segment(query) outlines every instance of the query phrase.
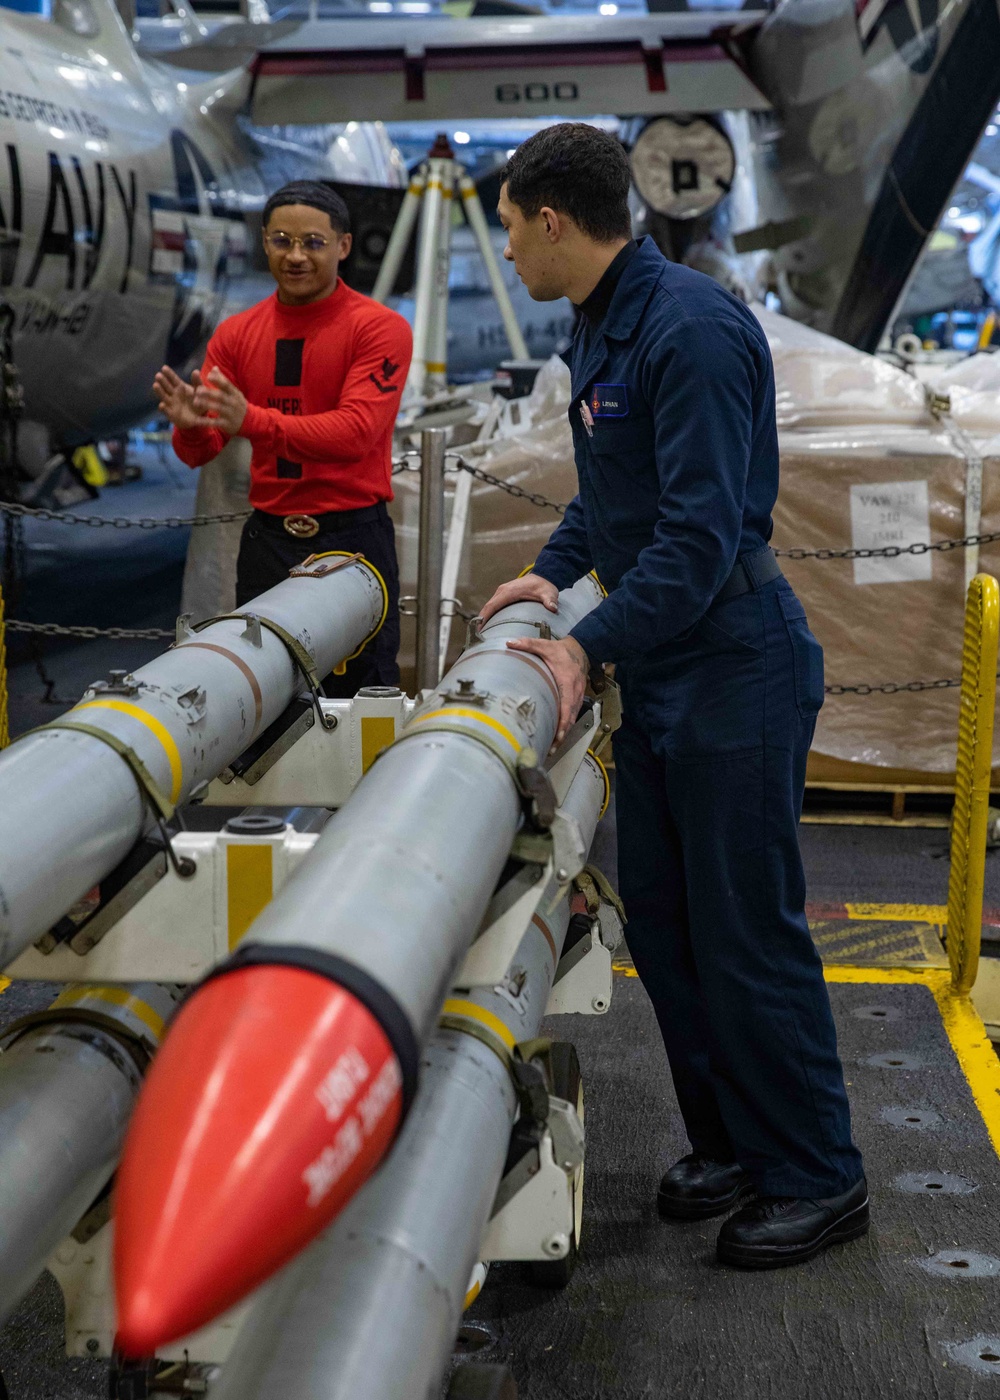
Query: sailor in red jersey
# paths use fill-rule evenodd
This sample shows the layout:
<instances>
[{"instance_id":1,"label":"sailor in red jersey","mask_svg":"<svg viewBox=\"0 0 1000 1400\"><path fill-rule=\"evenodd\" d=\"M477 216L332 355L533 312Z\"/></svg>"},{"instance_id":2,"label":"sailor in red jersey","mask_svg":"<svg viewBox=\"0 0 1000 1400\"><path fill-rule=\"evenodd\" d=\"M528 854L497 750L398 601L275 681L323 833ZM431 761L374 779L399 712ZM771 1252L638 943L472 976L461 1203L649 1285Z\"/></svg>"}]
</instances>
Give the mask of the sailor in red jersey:
<instances>
[{"instance_id":1,"label":"sailor in red jersey","mask_svg":"<svg viewBox=\"0 0 1000 1400\"><path fill-rule=\"evenodd\" d=\"M325 678L326 694L348 696L364 685L398 684L399 590L393 528L385 503L392 499L391 454L393 428L412 353L411 329L401 316L350 289L338 276L338 266L352 248L348 211L341 197L325 185L303 180L286 185L269 198L263 213L264 246L278 290L270 298L222 323L210 341L202 370L193 372L190 385L164 365L153 383L162 409L174 426L173 444L179 458L194 468L211 461L233 435L247 438L253 446L250 498L254 511L244 527L237 565L238 607L287 577L289 569L312 553L339 550L361 553L381 572L389 593L388 615L380 632L340 677Z\"/></svg>"}]
</instances>

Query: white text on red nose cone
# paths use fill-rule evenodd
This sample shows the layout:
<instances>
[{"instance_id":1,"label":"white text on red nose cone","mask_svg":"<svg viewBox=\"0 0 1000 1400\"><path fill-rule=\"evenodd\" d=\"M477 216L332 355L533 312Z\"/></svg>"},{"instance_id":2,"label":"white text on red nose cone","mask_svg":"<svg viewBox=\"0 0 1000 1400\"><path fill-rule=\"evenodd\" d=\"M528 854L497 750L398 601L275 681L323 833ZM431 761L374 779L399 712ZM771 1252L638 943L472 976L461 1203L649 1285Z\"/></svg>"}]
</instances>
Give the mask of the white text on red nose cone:
<instances>
[{"instance_id":1,"label":"white text on red nose cone","mask_svg":"<svg viewBox=\"0 0 1000 1400\"><path fill-rule=\"evenodd\" d=\"M339 1121L355 1093L368 1078L370 1073L369 1066L358 1048L353 1046L345 1050L317 1088L316 1094L325 1111L327 1119L332 1122Z\"/></svg>"},{"instance_id":2,"label":"white text on red nose cone","mask_svg":"<svg viewBox=\"0 0 1000 1400\"><path fill-rule=\"evenodd\" d=\"M335 1138L302 1173L308 1192L307 1206L315 1208L322 1202L357 1158L367 1137L371 1136L381 1122L401 1087L401 1073L396 1059L390 1056L357 1106L357 1117L353 1113L337 1131ZM356 1047L350 1047L339 1059L317 1090L317 1095L331 1121L341 1116L351 1098L369 1074L368 1065Z\"/></svg>"}]
</instances>

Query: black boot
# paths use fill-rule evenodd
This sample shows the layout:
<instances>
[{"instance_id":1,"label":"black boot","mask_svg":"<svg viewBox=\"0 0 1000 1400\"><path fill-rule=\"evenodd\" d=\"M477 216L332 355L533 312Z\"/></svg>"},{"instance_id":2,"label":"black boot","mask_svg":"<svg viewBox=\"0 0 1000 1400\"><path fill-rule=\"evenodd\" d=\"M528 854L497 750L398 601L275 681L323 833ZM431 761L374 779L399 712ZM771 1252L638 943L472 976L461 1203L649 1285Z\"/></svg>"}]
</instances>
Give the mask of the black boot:
<instances>
[{"instance_id":1,"label":"black boot","mask_svg":"<svg viewBox=\"0 0 1000 1400\"><path fill-rule=\"evenodd\" d=\"M809 1259L832 1244L852 1240L866 1233L869 1227L869 1201L866 1183L863 1177L854 1187L839 1196L823 1199L764 1196L740 1210L724 1223L718 1236L717 1255L720 1262L747 1269L770 1269L795 1264Z\"/></svg>"},{"instance_id":2,"label":"black boot","mask_svg":"<svg viewBox=\"0 0 1000 1400\"><path fill-rule=\"evenodd\" d=\"M754 1189L750 1179L736 1162L719 1163L695 1154L689 1154L678 1161L663 1177L658 1191L657 1202L661 1215L684 1220L704 1219L724 1213L750 1196Z\"/></svg>"}]
</instances>

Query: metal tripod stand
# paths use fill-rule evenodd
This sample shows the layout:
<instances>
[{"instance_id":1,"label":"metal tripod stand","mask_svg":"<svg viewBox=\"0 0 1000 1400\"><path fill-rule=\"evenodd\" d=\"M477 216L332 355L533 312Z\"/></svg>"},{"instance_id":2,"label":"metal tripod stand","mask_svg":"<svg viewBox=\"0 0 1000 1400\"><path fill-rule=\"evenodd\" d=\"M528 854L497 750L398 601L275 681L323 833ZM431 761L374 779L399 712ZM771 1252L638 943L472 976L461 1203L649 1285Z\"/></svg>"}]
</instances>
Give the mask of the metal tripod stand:
<instances>
[{"instance_id":1,"label":"metal tripod stand","mask_svg":"<svg viewBox=\"0 0 1000 1400\"><path fill-rule=\"evenodd\" d=\"M528 349L519 326L493 248L485 215L476 187L456 158L445 134L439 134L425 161L413 175L386 249L372 296L375 301L385 303L395 282L419 212L421 216L417 251L413 357L407 383L408 398L419 399L446 386L448 290L453 201L457 191L484 263L514 358L528 359Z\"/></svg>"}]
</instances>

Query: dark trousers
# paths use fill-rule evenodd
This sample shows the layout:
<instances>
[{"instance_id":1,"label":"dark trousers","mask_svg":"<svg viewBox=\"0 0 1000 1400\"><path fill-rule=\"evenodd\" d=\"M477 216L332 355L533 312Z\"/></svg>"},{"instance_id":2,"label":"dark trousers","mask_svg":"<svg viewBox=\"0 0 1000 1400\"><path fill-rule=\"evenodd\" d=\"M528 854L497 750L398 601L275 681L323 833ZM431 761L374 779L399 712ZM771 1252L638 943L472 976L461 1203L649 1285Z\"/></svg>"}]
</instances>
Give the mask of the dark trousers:
<instances>
[{"instance_id":1,"label":"dark trousers","mask_svg":"<svg viewBox=\"0 0 1000 1400\"><path fill-rule=\"evenodd\" d=\"M399 608L399 583L393 525L384 503L361 510L343 512L330 529L330 514L321 518L325 528L309 539L298 539L284 531L281 518L255 511L244 526L237 563L237 607L242 607L256 596L286 579L291 568L313 554L336 550L362 554L382 575L388 591L388 610L382 628L356 659L348 662L343 675L330 674L323 679L323 689L329 698L352 697L363 685L395 686L400 682L397 659L400 637Z\"/></svg>"},{"instance_id":2,"label":"dark trousers","mask_svg":"<svg viewBox=\"0 0 1000 1400\"><path fill-rule=\"evenodd\" d=\"M614 739L620 885L628 919L626 941L659 1022L692 1151L718 1161L738 1160L763 1194L829 1197L850 1188L862 1175L862 1160L851 1139L849 1110L822 966L804 915L805 884L797 835L808 751L823 693L822 651L808 630L803 609L783 577L750 594L713 607L688 637L619 667L626 720Z\"/></svg>"}]
</instances>

